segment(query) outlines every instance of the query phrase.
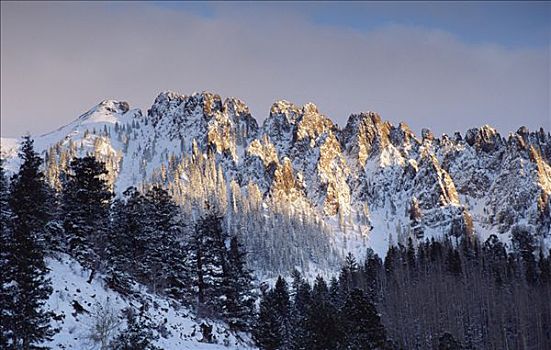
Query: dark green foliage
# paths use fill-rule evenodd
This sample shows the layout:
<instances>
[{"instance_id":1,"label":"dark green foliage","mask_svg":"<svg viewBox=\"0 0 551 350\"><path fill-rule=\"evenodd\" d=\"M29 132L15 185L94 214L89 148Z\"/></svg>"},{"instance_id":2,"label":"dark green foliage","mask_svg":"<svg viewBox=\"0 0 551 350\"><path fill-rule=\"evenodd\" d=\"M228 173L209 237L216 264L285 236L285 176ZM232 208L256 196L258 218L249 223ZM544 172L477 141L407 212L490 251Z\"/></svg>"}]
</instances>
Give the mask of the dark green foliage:
<instances>
[{"instance_id":1,"label":"dark green foliage","mask_svg":"<svg viewBox=\"0 0 551 350\"><path fill-rule=\"evenodd\" d=\"M145 222L146 212L145 198L136 188L132 187L124 191L123 198L116 199L111 210L111 224L107 250L108 256L108 285L113 289L120 291L124 291L128 289L131 277L143 282L147 274L147 266L144 265L144 257L146 253L146 246L147 242L143 234L145 230Z\"/></svg>"},{"instance_id":2,"label":"dark green foliage","mask_svg":"<svg viewBox=\"0 0 551 350\"><path fill-rule=\"evenodd\" d=\"M2 334L0 343L7 344L7 348L26 349L39 349L41 344L52 337L56 331L49 325L53 314L45 309L45 304L52 290L50 281L47 276L48 272L44 259L46 247L44 236L44 228L50 217L48 210L48 189L40 168L42 161L34 151L33 142L27 135L22 143L20 157L22 162L19 172L11 178L9 196L6 192L6 182L2 172L2 220L8 225L2 228L2 264L5 268L2 284L1 327ZM7 195L9 208L5 207Z\"/></svg>"},{"instance_id":3,"label":"dark green foliage","mask_svg":"<svg viewBox=\"0 0 551 350\"><path fill-rule=\"evenodd\" d=\"M19 156L21 160L21 165L19 171L12 178L10 184L10 195L9 203L12 213L17 219L20 226L25 226L24 229L32 232L36 240L36 244L41 245L44 249L48 249L49 237L44 236L46 232L45 227L52 218L51 214L52 208L52 193L45 181L45 178L41 168L43 162L39 155L34 151L34 142L29 136L25 136L22 142Z\"/></svg>"},{"instance_id":4,"label":"dark green foliage","mask_svg":"<svg viewBox=\"0 0 551 350\"><path fill-rule=\"evenodd\" d=\"M296 270L293 274L293 282L292 297L290 301L285 281L280 277L276 283L275 287L264 294L260 304L260 310L257 323L253 331L254 338L261 349L380 349L387 348L386 333L379 316L373 304L362 290L355 288L350 290L345 301L340 303L338 291L341 287L336 279L332 279L330 289L322 277L317 276L312 289ZM350 258L344 270L351 270Z\"/></svg>"},{"instance_id":5,"label":"dark green foliage","mask_svg":"<svg viewBox=\"0 0 551 350\"><path fill-rule=\"evenodd\" d=\"M251 323L255 312L255 304L254 287L252 281L252 273L247 269L246 262L246 254L243 247L239 242L237 237L232 237L230 241L230 247L227 256L227 260L223 283L225 291L225 297L223 301L223 311L224 317L232 328L238 330L247 330L251 327Z\"/></svg>"},{"instance_id":6,"label":"dark green foliage","mask_svg":"<svg viewBox=\"0 0 551 350\"><path fill-rule=\"evenodd\" d=\"M463 348L460 343L458 343L450 333L444 333L439 339L438 350L459 350L463 349Z\"/></svg>"},{"instance_id":7,"label":"dark green foliage","mask_svg":"<svg viewBox=\"0 0 551 350\"><path fill-rule=\"evenodd\" d=\"M534 239L531 233L527 230L521 227L517 226L512 229L512 240L513 248L521 258L523 262L525 267L524 272L525 277L528 283L535 284L537 281L538 276L537 275L536 263L534 253L535 252Z\"/></svg>"},{"instance_id":8,"label":"dark green foliage","mask_svg":"<svg viewBox=\"0 0 551 350\"><path fill-rule=\"evenodd\" d=\"M224 288L223 284L224 276L226 270L227 254L225 245L226 233L222 226L222 216L212 210L200 218L196 225L193 233L189 240L186 248L189 254L188 259L194 290L194 294L197 299L197 310L200 315L205 316L209 316L221 314L224 294Z\"/></svg>"},{"instance_id":9,"label":"dark green foliage","mask_svg":"<svg viewBox=\"0 0 551 350\"><path fill-rule=\"evenodd\" d=\"M496 284L499 286L503 284L506 278L507 270L507 253L503 244L496 235L491 235L486 241L483 246L483 253L486 257L486 263L487 263L490 275L494 278Z\"/></svg>"},{"instance_id":10,"label":"dark green foliage","mask_svg":"<svg viewBox=\"0 0 551 350\"><path fill-rule=\"evenodd\" d=\"M8 340L10 329L8 325L10 312L12 308L12 299L11 295L12 289L7 285L13 278L10 254L11 250L12 236L13 231L11 225L12 214L8 202L9 198L8 181L4 171L3 162L0 161L0 272L0 349L7 348Z\"/></svg>"},{"instance_id":11,"label":"dark green foliage","mask_svg":"<svg viewBox=\"0 0 551 350\"><path fill-rule=\"evenodd\" d=\"M156 337L151 329L152 328L148 321L141 312L138 316L133 310L127 310L127 328L119 334L110 344L109 348L113 350L160 350L162 349L154 345L154 341L159 337Z\"/></svg>"},{"instance_id":12,"label":"dark green foliage","mask_svg":"<svg viewBox=\"0 0 551 350\"><path fill-rule=\"evenodd\" d=\"M342 329L344 333L343 348L348 349L381 349L385 348L387 342L385 329L375 308L361 289L355 289L351 291L341 312L342 322Z\"/></svg>"},{"instance_id":13,"label":"dark green foliage","mask_svg":"<svg viewBox=\"0 0 551 350\"><path fill-rule=\"evenodd\" d=\"M63 224L67 238L69 252L85 266L95 270L99 268L101 263L106 258L106 246L108 231L108 217L112 194L104 177L108 173L103 162L98 162L92 155L81 158L75 158L71 161L69 170L63 188L62 208Z\"/></svg>"},{"instance_id":14,"label":"dark green foliage","mask_svg":"<svg viewBox=\"0 0 551 350\"><path fill-rule=\"evenodd\" d=\"M186 266L185 268L186 255L179 240L182 235L182 225L178 208L167 191L157 186L156 185L145 193L147 215L144 216L146 222L144 226L144 240L147 246L147 255L144 260L153 290L162 292L173 296L179 298L183 297L184 293L178 291L189 282L186 276Z\"/></svg>"},{"instance_id":15,"label":"dark green foliage","mask_svg":"<svg viewBox=\"0 0 551 350\"><path fill-rule=\"evenodd\" d=\"M312 291L310 305L308 309L305 325L308 349L336 349L341 338L341 330L338 309L336 305L332 304L330 299L329 290L326 283L322 277L318 276L315 281Z\"/></svg>"},{"instance_id":16,"label":"dark green foliage","mask_svg":"<svg viewBox=\"0 0 551 350\"><path fill-rule=\"evenodd\" d=\"M536 258L533 239L528 231L516 229L514 233L512 248L509 252L495 235L481 245L475 237L433 239L415 244L411 240L406 246L390 247L384 264L376 254L369 250L362 268L358 268L352 256L348 254L338 280L332 277L329 288L321 277L317 277L312 290L297 271L292 272L293 283L288 317L277 316L272 289L263 295L258 322L254 330L255 338L262 349L345 349L436 348L447 349L524 348L545 349L551 347L551 305L549 301L551 286L549 275L551 268L549 256L540 249Z\"/></svg>"},{"instance_id":17,"label":"dark green foliage","mask_svg":"<svg viewBox=\"0 0 551 350\"><path fill-rule=\"evenodd\" d=\"M265 293L260 303L259 315L253 332L253 336L256 342L261 349L273 350L278 349L287 341L284 336L288 324L290 303L287 284L284 279L280 276L276 283L275 288Z\"/></svg>"},{"instance_id":18,"label":"dark green foliage","mask_svg":"<svg viewBox=\"0 0 551 350\"><path fill-rule=\"evenodd\" d=\"M152 188L144 195L135 188L130 186L123 194L124 198L116 199L111 212L111 224L108 247L109 263L109 273L108 282L111 287L123 291L128 288L131 278L150 287L155 292L166 294L182 300L185 295L184 289L188 281L185 265L186 255L180 242L182 227L179 221L179 210L165 190L157 187Z\"/></svg>"},{"instance_id":19,"label":"dark green foliage","mask_svg":"<svg viewBox=\"0 0 551 350\"><path fill-rule=\"evenodd\" d=\"M291 308L290 321L292 331L290 338L286 342L288 346L286 347L293 349L306 349L309 343L307 325L307 321L309 316L312 300L310 284L306 281L303 278L299 272L296 269L293 274L293 299ZM333 286L333 300L338 297L338 281L337 286Z\"/></svg>"}]
</instances>

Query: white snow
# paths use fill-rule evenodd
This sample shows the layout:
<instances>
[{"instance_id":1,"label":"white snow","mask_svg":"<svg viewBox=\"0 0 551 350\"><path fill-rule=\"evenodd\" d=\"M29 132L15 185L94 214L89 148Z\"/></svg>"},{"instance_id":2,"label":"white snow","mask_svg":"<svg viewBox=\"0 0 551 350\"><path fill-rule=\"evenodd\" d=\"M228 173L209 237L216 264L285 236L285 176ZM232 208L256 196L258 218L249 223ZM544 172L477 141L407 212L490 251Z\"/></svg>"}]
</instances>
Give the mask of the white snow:
<instances>
[{"instance_id":1,"label":"white snow","mask_svg":"<svg viewBox=\"0 0 551 350\"><path fill-rule=\"evenodd\" d=\"M202 337L199 326L202 321L195 318L190 310L180 305L176 301L160 297L149 293L143 287L135 286L140 289L140 300L132 297L123 297L117 293L106 288L102 281L102 275L97 275L91 283L87 283L89 272L81 267L79 263L66 255L62 255L58 258L48 258L47 263L50 270L49 274L54 290L49 299L47 306L58 315L63 317L61 321L54 321L52 326L62 328L48 345L56 349L91 349L98 348L98 344L91 342L88 337L94 324L94 319L92 315L98 304L104 306L108 304L120 317L119 331L125 328L125 321L123 315L120 311L126 308L133 308L137 311L145 301L149 307L147 313L154 325L162 326L166 331L166 335L159 338L155 343L164 349L252 349L251 341L245 333L237 335L227 331L223 323L206 320L212 326L218 344L209 344L201 342ZM78 314L72 305L76 301L86 310ZM154 333L159 336L159 331Z\"/></svg>"}]
</instances>

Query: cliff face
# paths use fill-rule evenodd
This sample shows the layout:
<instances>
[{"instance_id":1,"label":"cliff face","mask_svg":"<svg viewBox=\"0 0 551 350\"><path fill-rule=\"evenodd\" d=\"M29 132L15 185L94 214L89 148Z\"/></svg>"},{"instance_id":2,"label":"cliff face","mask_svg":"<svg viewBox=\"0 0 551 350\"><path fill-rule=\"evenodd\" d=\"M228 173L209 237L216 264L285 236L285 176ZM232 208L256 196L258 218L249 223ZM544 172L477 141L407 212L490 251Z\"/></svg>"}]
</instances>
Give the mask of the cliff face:
<instances>
[{"instance_id":1,"label":"cliff face","mask_svg":"<svg viewBox=\"0 0 551 350\"><path fill-rule=\"evenodd\" d=\"M120 192L130 185L143 186L153 182L162 183L171 188L182 188L189 175L186 169L199 158L212 159L210 174L216 174L216 180L201 182L201 186L217 186L216 194L221 197L231 187L246 197L251 186L258 190L265 209L285 203L291 213L315 217L315 222L324 221L334 233L337 250L359 250L370 245L383 254L389 236L399 240L409 236L421 240L436 235L480 235L483 239L491 233L498 233L506 242L514 225L524 225L546 245L550 241L551 173L551 136L542 129L535 132L522 128L505 138L489 126L468 130L465 135L435 137L428 129L418 138L405 124L393 125L372 112L351 115L345 127L340 129L311 103L300 107L284 100L273 103L268 117L260 128L243 101L233 98L222 99L219 95L205 92L188 96L165 91L159 95L147 113L130 109L126 102L104 101L68 125L54 132L37 138L36 146L47 154L48 175L53 183L71 156L92 152L108 163L115 191ZM15 147L4 139L8 168L15 168Z\"/></svg>"}]
</instances>

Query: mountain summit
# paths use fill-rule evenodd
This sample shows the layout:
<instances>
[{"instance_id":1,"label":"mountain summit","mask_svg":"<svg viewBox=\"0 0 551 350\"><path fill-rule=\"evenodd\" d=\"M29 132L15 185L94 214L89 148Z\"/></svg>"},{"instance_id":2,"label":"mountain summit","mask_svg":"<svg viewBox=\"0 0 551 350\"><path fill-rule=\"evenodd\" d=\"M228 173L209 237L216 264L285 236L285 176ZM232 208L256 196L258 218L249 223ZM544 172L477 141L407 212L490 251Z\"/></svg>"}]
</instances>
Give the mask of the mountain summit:
<instances>
[{"instance_id":1,"label":"mountain summit","mask_svg":"<svg viewBox=\"0 0 551 350\"><path fill-rule=\"evenodd\" d=\"M478 235L483 239L494 233L507 243L516 225L531 231L541 245L551 245L551 135L543 130L530 131L523 127L505 137L487 125L450 136L436 137L426 128L418 138L403 122L397 126L385 121L375 112L352 114L342 130L311 103L301 106L285 101L275 102L261 127L251 115L245 103L235 98L223 99L215 93L206 92L183 95L173 92L162 92L146 113L129 107L127 102L105 100L68 125L36 138L36 145L46 159L46 173L50 182L57 187L71 157L90 153L105 162L110 172L109 181L115 192L120 193L130 186L146 187L152 184L163 184L190 213L200 213L207 199L225 214L227 227L242 236L249 252L254 270L270 275L296 267L312 272L334 268L347 251L360 252L366 245L383 255L390 241L403 242L410 236L418 242L436 236ZM11 139L2 139L2 157L7 159L7 169L16 169L16 149Z\"/></svg>"}]
</instances>

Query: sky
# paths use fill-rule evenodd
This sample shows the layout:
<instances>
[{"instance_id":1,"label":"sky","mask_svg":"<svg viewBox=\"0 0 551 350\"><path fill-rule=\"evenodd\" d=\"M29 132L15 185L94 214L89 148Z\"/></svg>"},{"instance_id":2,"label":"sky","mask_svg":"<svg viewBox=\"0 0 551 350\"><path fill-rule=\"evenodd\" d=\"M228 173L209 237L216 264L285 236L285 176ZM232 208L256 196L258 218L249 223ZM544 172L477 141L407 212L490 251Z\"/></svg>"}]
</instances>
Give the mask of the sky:
<instances>
[{"instance_id":1,"label":"sky","mask_svg":"<svg viewBox=\"0 0 551 350\"><path fill-rule=\"evenodd\" d=\"M261 122L268 116L270 107L276 100L285 99L298 104L314 102L320 111L342 127L351 113L374 110L393 123L405 122L417 133L423 128L429 128L438 135L490 124L504 135L521 127L551 129L551 2L258 2L9 2L1 1L1 109L1 137L15 137L25 134L40 135L70 122L104 99L125 100L134 108L148 109L160 92L170 90L185 94L206 90L218 93L223 97L238 97L248 105L254 117Z\"/></svg>"}]
</instances>

